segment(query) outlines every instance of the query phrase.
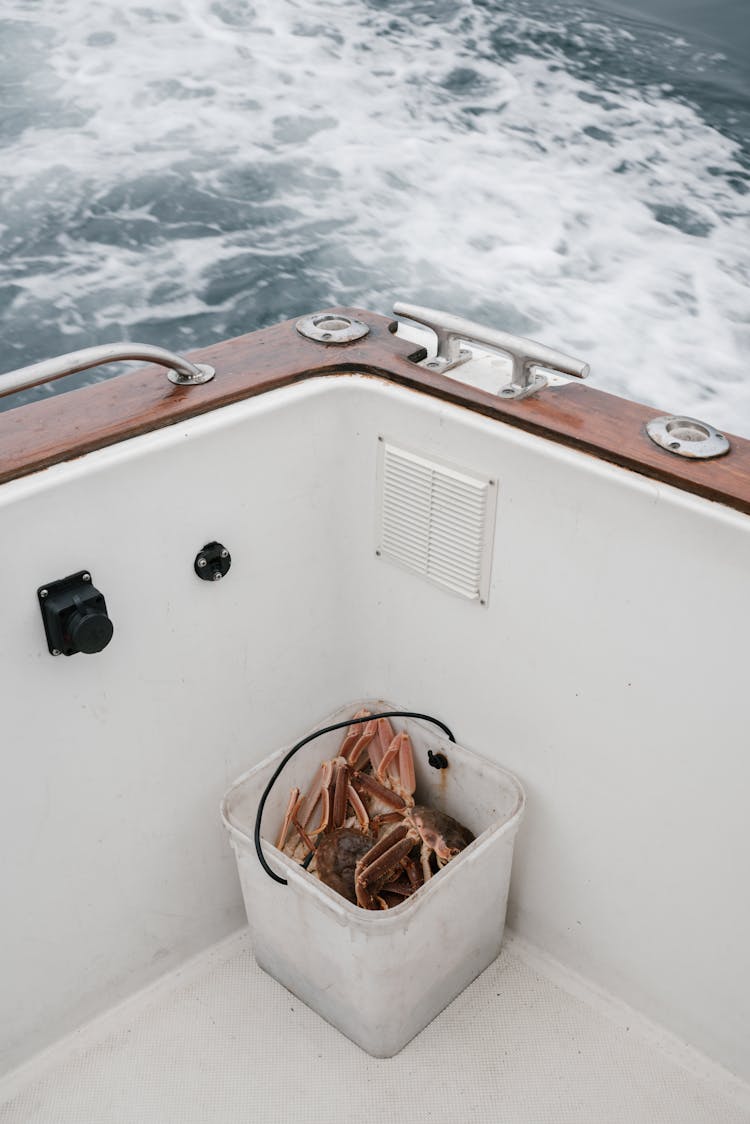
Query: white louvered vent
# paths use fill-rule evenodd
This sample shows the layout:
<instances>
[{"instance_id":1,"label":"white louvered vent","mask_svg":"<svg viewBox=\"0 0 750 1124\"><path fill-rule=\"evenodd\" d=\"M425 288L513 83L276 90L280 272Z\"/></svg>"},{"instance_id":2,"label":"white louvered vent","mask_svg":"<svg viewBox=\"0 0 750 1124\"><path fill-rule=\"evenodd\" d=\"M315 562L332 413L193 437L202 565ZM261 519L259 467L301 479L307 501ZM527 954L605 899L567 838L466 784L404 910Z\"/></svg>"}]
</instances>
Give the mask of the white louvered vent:
<instances>
[{"instance_id":1,"label":"white louvered vent","mask_svg":"<svg viewBox=\"0 0 750 1124\"><path fill-rule=\"evenodd\" d=\"M381 439L378 469L379 497L378 550L381 555L464 597L486 604L489 586L493 529L497 487L489 479L430 460L413 452L394 446Z\"/></svg>"}]
</instances>

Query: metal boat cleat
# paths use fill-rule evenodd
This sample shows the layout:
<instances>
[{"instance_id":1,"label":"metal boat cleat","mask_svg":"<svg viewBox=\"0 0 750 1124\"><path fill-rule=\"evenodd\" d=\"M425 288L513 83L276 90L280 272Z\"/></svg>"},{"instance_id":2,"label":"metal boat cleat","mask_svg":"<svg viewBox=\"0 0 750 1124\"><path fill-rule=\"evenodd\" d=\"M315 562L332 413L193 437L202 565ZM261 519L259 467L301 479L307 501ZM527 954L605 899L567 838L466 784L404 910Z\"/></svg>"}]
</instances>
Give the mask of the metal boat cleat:
<instances>
[{"instance_id":1,"label":"metal boat cleat","mask_svg":"<svg viewBox=\"0 0 750 1124\"><path fill-rule=\"evenodd\" d=\"M586 378L590 371L588 364L535 341L481 325L446 312L397 301L393 308L394 314L428 327L435 333L437 340L437 355L421 361L418 365L442 374L472 359L472 351L460 346L460 340L506 354L512 361L511 381L500 387L497 392L503 399L521 399L533 395L548 385L548 379L539 368L544 368L570 376Z\"/></svg>"}]
</instances>

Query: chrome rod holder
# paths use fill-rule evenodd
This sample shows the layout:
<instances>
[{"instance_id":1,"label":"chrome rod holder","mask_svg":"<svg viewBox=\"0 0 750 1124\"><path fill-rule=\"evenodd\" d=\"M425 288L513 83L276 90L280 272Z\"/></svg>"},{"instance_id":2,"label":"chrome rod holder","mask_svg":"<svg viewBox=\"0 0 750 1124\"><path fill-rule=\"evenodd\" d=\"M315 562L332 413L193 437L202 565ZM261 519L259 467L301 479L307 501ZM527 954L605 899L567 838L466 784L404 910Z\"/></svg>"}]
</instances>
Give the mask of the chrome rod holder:
<instances>
[{"instance_id":1,"label":"chrome rod holder","mask_svg":"<svg viewBox=\"0 0 750 1124\"><path fill-rule=\"evenodd\" d=\"M506 399L520 399L536 393L548 385L548 380L538 367L580 378L586 378L590 371L589 365L535 341L481 325L444 311L398 302L393 306L394 314L422 325L432 330L437 337L437 352L435 356L421 361L419 365L439 373L444 373L472 359L472 351L460 346L460 341L501 352L510 357L512 364L511 381L498 389L498 395Z\"/></svg>"},{"instance_id":2,"label":"chrome rod holder","mask_svg":"<svg viewBox=\"0 0 750 1124\"><path fill-rule=\"evenodd\" d=\"M195 385L210 381L215 376L215 370L211 365L200 363L194 364L177 354L157 346L135 343L117 343L91 347L50 359L0 375L0 397L52 381L68 375L108 363L124 361L143 361L158 364L167 368L167 378L176 385Z\"/></svg>"},{"instance_id":3,"label":"chrome rod holder","mask_svg":"<svg viewBox=\"0 0 750 1124\"><path fill-rule=\"evenodd\" d=\"M730 449L730 444L727 438L710 424L691 417L672 415L665 415L651 419L646 426L646 432L653 442L672 454L693 459L709 459L726 454Z\"/></svg>"},{"instance_id":4,"label":"chrome rod holder","mask_svg":"<svg viewBox=\"0 0 750 1124\"><path fill-rule=\"evenodd\" d=\"M306 338L319 343L334 345L346 344L362 338L369 334L369 327L363 322L345 315L336 313L318 313L304 317L297 321L295 326L298 333Z\"/></svg>"}]
</instances>

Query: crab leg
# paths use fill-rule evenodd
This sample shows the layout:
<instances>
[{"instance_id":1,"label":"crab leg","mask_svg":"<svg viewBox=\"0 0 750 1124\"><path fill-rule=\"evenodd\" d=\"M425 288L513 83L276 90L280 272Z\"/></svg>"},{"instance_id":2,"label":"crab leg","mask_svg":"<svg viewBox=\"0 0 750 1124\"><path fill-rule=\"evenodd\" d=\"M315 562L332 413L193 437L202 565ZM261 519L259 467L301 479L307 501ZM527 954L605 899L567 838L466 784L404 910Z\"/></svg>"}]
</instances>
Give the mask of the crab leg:
<instances>
[{"instance_id":1,"label":"crab leg","mask_svg":"<svg viewBox=\"0 0 750 1124\"><path fill-rule=\"evenodd\" d=\"M403 899L412 895L415 891L416 887L410 884L407 880L402 878L388 883L386 889L388 893L394 894Z\"/></svg>"},{"instance_id":2,"label":"crab leg","mask_svg":"<svg viewBox=\"0 0 750 1124\"><path fill-rule=\"evenodd\" d=\"M333 829L343 826L346 815L348 780L348 770L346 762L343 758L337 758L333 764L333 778L332 783L333 795L331 823Z\"/></svg>"},{"instance_id":3,"label":"crab leg","mask_svg":"<svg viewBox=\"0 0 750 1124\"><path fill-rule=\"evenodd\" d=\"M395 810L405 810L406 802L402 796L383 785L374 777L368 774L356 772L353 777L354 787L378 798L389 807Z\"/></svg>"},{"instance_id":4,"label":"crab leg","mask_svg":"<svg viewBox=\"0 0 750 1124\"><path fill-rule=\"evenodd\" d=\"M376 815L370 820L372 826L376 834L384 824L400 822L403 818L403 809L398 812L384 813Z\"/></svg>"},{"instance_id":5,"label":"crab leg","mask_svg":"<svg viewBox=\"0 0 750 1124\"><path fill-rule=\"evenodd\" d=\"M339 751L339 755L347 759L360 737L363 731L363 725L366 727L369 723L364 724L357 723L350 726L348 729ZM370 712L363 708L353 716L357 719L368 717Z\"/></svg>"},{"instance_id":6,"label":"crab leg","mask_svg":"<svg viewBox=\"0 0 750 1124\"><path fill-rule=\"evenodd\" d=\"M412 744L408 734L404 733L399 752L398 767L398 771L401 785L409 794L413 795L415 791L416 785Z\"/></svg>"},{"instance_id":7,"label":"crab leg","mask_svg":"<svg viewBox=\"0 0 750 1124\"><path fill-rule=\"evenodd\" d=\"M347 798L357 818L360 827L364 832L368 828L370 823L368 814L364 805L355 789L350 782L347 789Z\"/></svg>"},{"instance_id":8,"label":"crab leg","mask_svg":"<svg viewBox=\"0 0 750 1124\"><path fill-rule=\"evenodd\" d=\"M403 840L409 833L409 828L402 821L398 826L377 841L373 846L358 862L357 866L360 871L370 867L372 863L376 861L386 854L395 843Z\"/></svg>"},{"instance_id":9,"label":"crab leg","mask_svg":"<svg viewBox=\"0 0 750 1124\"><path fill-rule=\"evenodd\" d=\"M430 865L430 859L432 851L428 844L423 841L420 852L420 860L425 883L432 877L432 873Z\"/></svg>"},{"instance_id":10,"label":"crab leg","mask_svg":"<svg viewBox=\"0 0 750 1124\"><path fill-rule=\"evenodd\" d=\"M414 846L416 832L402 824L395 828L385 837L377 842L371 850L357 863L355 871L355 885L358 904L364 908L372 909L377 896L377 889L381 887L390 875L395 873Z\"/></svg>"},{"instance_id":11,"label":"crab leg","mask_svg":"<svg viewBox=\"0 0 750 1124\"><path fill-rule=\"evenodd\" d=\"M374 720L367 723L362 727L361 732L357 740L345 754L342 746L341 755L345 757L351 767L356 767L359 763L365 752L376 737L377 729L377 722Z\"/></svg>"},{"instance_id":12,"label":"crab leg","mask_svg":"<svg viewBox=\"0 0 750 1124\"><path fill-rule=\"evenodd\" d=\"M369 755L372 766L374 772L377 773L383 758L389 746L395 737L395 733L389 719L377 719L377 729L375 738L369 747Z\"/></svg>"},{"instance_id":13,"label":"crab leg","mask_svg":"<svg viewBox=\"0 0 750 1124\"><path fill-rule=\"evenodd\" d=\"M408 880L411 886L412 892L419 888L424 882L424 877L420 882L419 874L420 872L416 862L410 858L406 861L405 870Z\"/></svg>"},{"instance_id":14,"label":"crab leg","mask_svg":"<svg viewBox=\"0 0 750 1124\"><path fill-rule=\"evenodd\" d=\"M319 834L326 829L331 817L331 789L333 774L333 762L327 761L322 763L322 774L320 792L322 803L321 820L316 829L310 833L313 837ZM309 820L309 816L303 822L303 826L307 826ZM310 813L312 812L314 805L310 809Z\"/></svg>"},{"instance_id":15,"label":"crab leg","mask_svg":"<svg viewBox=\"0 0 750 1124\"><path fill-rule=\"evenodd\" d=\"M359 723L350 726L341 747L339 754L353 767L357 766L365 751L376 736L377 730L377 724L376 719L363 724ZM369 717L369 711L362 709L353 717L358 718Z\"/></svg>"},{"instance_id":16,"label":"crab leg","mask_svg":"<svg viewBox=\"0 0 750 1124\"><path fill-rule=\"evenodd\" d=\"M292 817L292 822L302 841L308 849L308 852L315 852L316 848L316 844L295 816Z\"/></svg>"},{"instance_id":17,"label":"crab leg","mask_svg":"<svg viewBox=\"0 0 750 1124\"><path fill-rule=\"evenodd\" d=\"M387 850L373 861L367 862L367 856L359 862L365 865L360 875L364 885L369 886L373 883L381 880L396 871L400 864L402 859L406 857L414 846L415 840L409 830L404 828L406 834L401 838L393 842ZM386 841L390 841L390 836L398 832L400 828L397 828L389 834Z\"/></svg>"},{"instance_id":18,"label":"crab leg","mask_svg":"<svg viewBox=\"0 0 750 1124\"><path fill-rule=\"evenodd\" d=\"M330 779L327 775L327 762L323 762L318 769L311 787L304 799L299 813L299 817L304 826L307 826L311 819L319 800L320 800L322 791Z\"/></svg>"},{"instance_id":19,"label":"crab leg","mask_svg":"<svg viewBox=\"0 0 750 1124\"><path fill-rule=\"evenodd\" d=\"M402 732L394 737L376 770L376 777L383 782L388 775L404 792L413 793L415 786L415 781L412 746L409 736L406 732Z\"/></svg>"},{"instance_id":20,"label":"crab leg","mask_svg":"<svg viewBox=\"0 0 750 1124\"><path fill-rule=\"evenodd\" d=\"M295 786L291 791L283 822L276 845L277 849L283 850L293 818L297 816L301 802L300 795L300 789Z\"/></svg>"}]
</instances>

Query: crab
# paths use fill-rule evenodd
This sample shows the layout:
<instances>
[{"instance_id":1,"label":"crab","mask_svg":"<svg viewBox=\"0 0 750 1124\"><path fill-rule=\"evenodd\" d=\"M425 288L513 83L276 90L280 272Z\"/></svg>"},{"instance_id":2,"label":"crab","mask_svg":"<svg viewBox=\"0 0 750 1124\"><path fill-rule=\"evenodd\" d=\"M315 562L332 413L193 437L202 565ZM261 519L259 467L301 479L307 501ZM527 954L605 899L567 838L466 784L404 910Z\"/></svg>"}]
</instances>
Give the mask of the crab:
<instances>
[{"instance_id":1,"label":"crab","mask_svg":"<svg viewBox=\"0 0 750 1124\"><path fill-rule=\"evenodd\" d=\"M387 908L393 903L387 899L398 883L401 872L411 861L411 852L419 845L422 885L433 876L431 861L434 856L438 871L474 840L474 835L464 826L444 812L423 806L417 805L406 810L400 823L380 838L374 846L360 858L355 867L355 889L357 904L366 909Z\"/></svg>"},{"instance_id":2,"label":"crab","mask_svg":"<svg viewBox=\"0 0 750 1124\"><path fill-rule=\"evenodd\" d=\"M379 783L401 799L402 803L409 806L414 804L413 796L416 785L412 745L407 732L395 733L388 718L379 718L377 722L376 734L368 746L368 753L374 776Z\"/></svg>"},{"instance_id":3,"label":"crab","mask_svg":"<svg viewBox=\"0 0 750 1124\"><path fill-rule=\"evenodd\" d=\"M322 763L306 796L297 788L292 789L276 846L349 900L367 909L388 908L406 899L431 877L433 856L438 870L474 838L470 831L442 812L414 804L415 780L413 753L408 732L395 733L388 719L382 718L351 724L336 757ZM309 826L319 803L322 809L317 827ZM369 718L368 712L363 710L355 718Z\"/></svg>"},{"instance_id":4,"label":"crab","mask_svg":"<svg viewBox=\"0 0 750 1124\"><path fill-rule=\"evenodd\" d=\"M396 734L388 719L381 718L377 720L374 737L368 742L368 754L371 771L355 770L352 777L353 786L363 800L375 830L379 830L382 824L401 818L406 810L414 804L414 793L416 785L412 744L407 732Z\"/></svg>"},{"instance_id":5,"label":"crab","mask_svg":"<svg viewBox=\"0 0 750 1124\"><path fill-rule=\"evenodd\" d=\"M295 787L291 791L279 836L276 843L278 849L301 861L308 854L316 850L315 838L325 832L331 832L343 827L347 819L347 813L350 807L362 832L367 831L370 823L370 817L358 793L352 785L352 774L346 758L339 756L322 763L307 797L303 797L299 788ZM313 829L308 826L319 800L321 804L321 822ZM296 830L298 840L287 840L292 825ZM304 854L300 855L300 847L304 848Z\"/></svg>"},{"instance_id":6,"label":"crab","mask_svg":"<svg viewBox=\"0 0 750 1124\"><path fill-rule=\"evenodd\" d=\"M307 794L303 796L299 788L292 788L276 847L300 862L316 847L315 839L324 832L332 832L348 824L346 819L352 812L361 831L369 831L371 818L375 833L388 819L399 818L404 808L413 802L415 782L412 750L408 734L396 735L387 719L374 719L365 723L354 723L349 728L336 758L322 762ZM314 829L309 826L319 802L321 806L320 822ZM364 765L368 753L373 772L365 773L358 765ZM370 717L365 709L354 715L358 718ZM297 838L289 837L291 828L295 829Z\"/></svg>"}]
</instances>

